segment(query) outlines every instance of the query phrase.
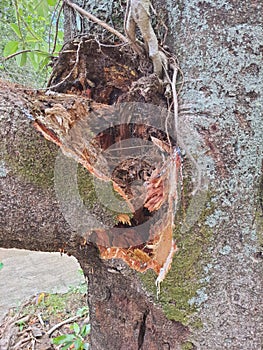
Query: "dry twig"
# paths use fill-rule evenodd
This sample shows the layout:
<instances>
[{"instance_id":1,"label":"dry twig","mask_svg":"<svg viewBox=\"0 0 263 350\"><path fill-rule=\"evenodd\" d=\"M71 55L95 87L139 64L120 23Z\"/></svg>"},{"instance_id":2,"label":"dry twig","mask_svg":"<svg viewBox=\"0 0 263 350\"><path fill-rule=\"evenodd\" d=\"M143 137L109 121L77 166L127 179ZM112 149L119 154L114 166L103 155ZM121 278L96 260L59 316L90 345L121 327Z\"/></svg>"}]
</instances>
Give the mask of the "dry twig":
<instances>
[{"instance_id":1,"label":"dry twig","mask_svg":"<svg viewBox=\"0 0 263 350\"><path fill-rule=\"evenodd\" d=\"M56 21L56 25L55 28L56 26L54 41L53 48L51 52L53 54L55 51L57 41L58 31L60 17L63 9L63 5L62 5L59 10ZM57 5L58 6L60 2L60 0ZM56 12L56 9L55 10Z\"/></svg>"},{"instance_id":2,"label":"dry twig","mask_svg":"<svg viewBox=\"0 0 263 350\"><path fill-rule=\"evenodd\" d=\"M150 57L153 63L154 69L154 73L156 73L158 77L162 76L163 69L162 68L164 58L160 53L158 46L158 41L155 33L152 27L149 13L150 3L148 0L130 0L127 4L127 8L125 18L125 31L128 37L132 43L133 47L137 53L140 48L136 41L136 25L140 29L141 33Z\"/></svg>"},{"instance_id":3,"label":"dry twig","mask_svg":"<svg viewBox=\"0 0 263 350\"><path fill-rule=\"evenodd\" d=\"M76 53L76 59L74 65L71 70L67 75L66 77L61 80L61 81L54 85L51 86L47 86L49 87L42 90L47 90L59 87L60 86L70 77L74 70L77 66L79 62L80 54L80 49L82 42L82 40L80 40L78 44L78 47ZM50 82L52 78L52 74L49 80L48 85L49 85Z\"/></svg>"},{"instance_id":4,"label":"dry twig","mask_svg":"<svg viewBox=\"0 0 263 350\"><path fill-rule=\"evenodd\" d=\"M34 52L39 53L46 54L46 52L40 50L30 49L24 49L26 50L22 50L9 55L3 58L2 57L2 61L6 61L18 55L29 52ZM48 55L47 53L47 56L51 56L53 55Z\"/></svg>"},{"instance_id":5,"label":"dry twig","mask_svg":"<svg viewBox=\"0 0 263 350\"><path fill-rule=\"evenodd\" d=\"M119 32L113 28L103 21L99 19L93 15L86 11L82 8L68 0L64 0L64 3L71 7L77 11L83 16L94 22L98 24L110 32L115 35L122 41L126 43L128 42L127 38Z\"/></svg>"},{"instance_id":6,"label":"dry twig","mask_svg":"<svg viewBox=\"0 0 263 350\"><path fill-rule=\"evenodd\" d=\"M25 338L20 340L20 341L15 344L14 349L19 349L17 350L21 349L21 347L24 343L28 342L32 339L31 336L29 336Z\"/></svg>"},{"instance_id":7,"label":"dry twig","mask_svg":"<svg viewBox=\"0 0 263 350\"><path fill-rule=\"evenodd\" d=\"M58 329L62 326L66 324L74 322L76 320L82 316L74 316L72 317L71 317L57 324L50 329L47 333L49 337L53 334L54 331Z\"/></svg>"}]
</instances>

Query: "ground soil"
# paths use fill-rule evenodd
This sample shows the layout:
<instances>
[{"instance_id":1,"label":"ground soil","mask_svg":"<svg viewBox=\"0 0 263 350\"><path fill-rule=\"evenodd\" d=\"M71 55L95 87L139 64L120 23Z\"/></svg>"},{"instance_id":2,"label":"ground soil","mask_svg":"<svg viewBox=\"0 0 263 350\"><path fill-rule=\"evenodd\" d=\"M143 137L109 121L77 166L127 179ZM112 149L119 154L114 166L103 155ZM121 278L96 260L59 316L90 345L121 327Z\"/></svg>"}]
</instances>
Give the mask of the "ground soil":
<instances>
[{"instance_id":1,"label":"ground soil","mask_svg":"<svg viewBox=\"0 0 263 350\"><path fill-rule=\"evenodd\" d=\"M80 327L89 323L88 311L86 305L86 296L85 285L82 285L65 294L50 294L40 293L32 297L28 300L22 303L20 307L10 309L6 315L0 326L0 350L13 350L17 349L22 350L30 349L41 350L58 349L62 347L52 344L52 339L61 335L73 333L72 325L75 321ZM50 330L57 325L58 327L52 334L49 334ZM83 341L88 343L90 336L86 336ZM60 326L59 324L67 319L69 321Z\"/></svg>"}]
</instances>

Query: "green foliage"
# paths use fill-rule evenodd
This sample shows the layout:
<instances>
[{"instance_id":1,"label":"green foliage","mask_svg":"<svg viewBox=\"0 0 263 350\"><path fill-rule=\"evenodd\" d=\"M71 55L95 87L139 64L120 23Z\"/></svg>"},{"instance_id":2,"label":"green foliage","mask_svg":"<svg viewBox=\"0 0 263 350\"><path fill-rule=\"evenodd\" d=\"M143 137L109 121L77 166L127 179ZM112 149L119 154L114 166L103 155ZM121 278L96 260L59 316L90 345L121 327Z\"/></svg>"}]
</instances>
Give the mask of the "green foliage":
<instances>
[{"instance_id":1,"label":"green foliage","mask_svg":"<svg viewBox=\"0 0 263 350\"><path fill-rule=\"evenodd\" d=\"M69 292L73 293L77 294L75 293L82 294L86 294L87 292L87 286L86 282L82 282L84 283L81 283L77 286L74 287L70 286L69 288Z\"/></svg>"},{"instance_id":2,"label":"green foliage","mask_svg":"<svg viewBox=\"0 0 263 350\"><path fill-rule=\"evenodd\" d=\"M0 44L0 49L5 59L15 57L15 62L17 66L22 67L26 65L36 72L42 72L50 61L52 57L56 55L62 47L63 39L61 8L62 4L61 0L39 0L36 2L33 0L14 0L11 7L5 0L0 5L1 20L0 27L1 33L3 33L2 40ZM0 71L6 67L2 64L0 64Z\"/></svg>"},{"instance_id":3,"label":"green foliage","mask_svg":"<svg viewBox=\"0 0 263 350\"><path fill-rule=\"evenodd\" d=\"M86 316L88 315L88 311L89 311L87 306L82 306L84 307L79 308L76 313L77 316L81 317Z\"/></svg>"},{"instance_id":4,"label":"green foliage","mask_svg":"<svg viewBox=\"0 0 263 350\"><path fill-rule=\"evenodd\" d=\"M19 328L19 331L22 332L26 324L24 321L17 321L16 324Z\"/></svg>"},{"instance_id":5,"label":"green foliage","mask_svg":"<svg viewBox=\"0 0 263 350\"><path fill-rule=\"evenodd\" d=\"M1 261L0 264L0 271L3 267L4 265Z\"/></svg>"},{"instance_id":6,"label":"green foliage","mask_svg":"<svg viewBox=\"0 0 263 350\"><path fill-rule=\"evenodd\" d=\"M194 349L194 345L190 342L186 341L188 342L186 342L183 344L182 345L182 350L193 350Z\"/></svg>"},{"instance_id":7,"label":"green foliage","mask_svg":"<svg viewBox=\"0 0 263 350\"><path fill-rule=\"evenodd\" d=\"M64 346L60 349L64 350L72 348L72 345L74 345L74 349L79 350L88 350L89 348L89 344L85 342L84 338L90 334L90 324L86 324L81 327L76 323L75 323L70 327L73 332L72 334L64 334L55 338L52 339L52 343L56 345L59 345Z\"/></svg>"}]
</instances>

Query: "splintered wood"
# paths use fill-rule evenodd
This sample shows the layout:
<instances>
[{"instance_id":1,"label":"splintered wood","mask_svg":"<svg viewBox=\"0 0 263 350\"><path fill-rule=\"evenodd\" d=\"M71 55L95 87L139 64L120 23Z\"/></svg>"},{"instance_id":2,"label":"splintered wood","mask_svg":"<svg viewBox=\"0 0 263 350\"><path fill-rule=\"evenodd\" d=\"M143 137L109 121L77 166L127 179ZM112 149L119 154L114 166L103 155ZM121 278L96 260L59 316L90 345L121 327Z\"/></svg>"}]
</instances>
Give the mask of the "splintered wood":
<instances>
[{"instance_id":1,"label":"splintered wood","mask_svg":"<svg viewBox=\"0 0 263 350\"><path fill-rule=\"evenodd\" d=\"M50 81L50 92L41 98L38 107L45 116L41 117L36 111L34 125L46 138L59 146L66 155L73 158L82 165L99 180L110 185L122 201L121 209L115 213L116 226L86 232L85 241L94 243L98 246L102 259L123 259L132 269L142 272L152 268L158 275L157 282L158 286L169 270L176 247L173 237L174 215L179 198L179 188L181 169L181 158L176 141L169 133L173 128L173 120L168 120L169 113L165 107L167 100L157 77L152 75L145 76L138 68L133 52L128 48L103 47L97 41L81 38L67 44L54 68ZM154 100L159 107L146 103ZM147 67L152 67L149 61ZM149 105L149 111L144 107Z\"/></svg>"}]
</instances>

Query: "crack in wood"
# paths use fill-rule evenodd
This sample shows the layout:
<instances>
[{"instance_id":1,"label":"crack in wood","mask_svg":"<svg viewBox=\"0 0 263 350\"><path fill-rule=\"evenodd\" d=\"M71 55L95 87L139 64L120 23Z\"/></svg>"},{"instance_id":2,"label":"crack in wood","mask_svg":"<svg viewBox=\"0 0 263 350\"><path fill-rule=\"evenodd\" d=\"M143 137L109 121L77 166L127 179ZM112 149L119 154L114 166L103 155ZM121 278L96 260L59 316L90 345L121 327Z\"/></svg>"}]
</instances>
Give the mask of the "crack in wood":
<instances>
[{"instance_id":1,"label":"crack in wood","mask_svg":"<svg viewBox=\"0 0 263 350\"><path fill-rule=\"evenodd\" d=\"M143 314L142 322L141 322L139 331L138 340L138 350L141 350L143 345L146 331L146 320L149 313L149 312L148 308Z\"/></svg>"}]
</instances>

